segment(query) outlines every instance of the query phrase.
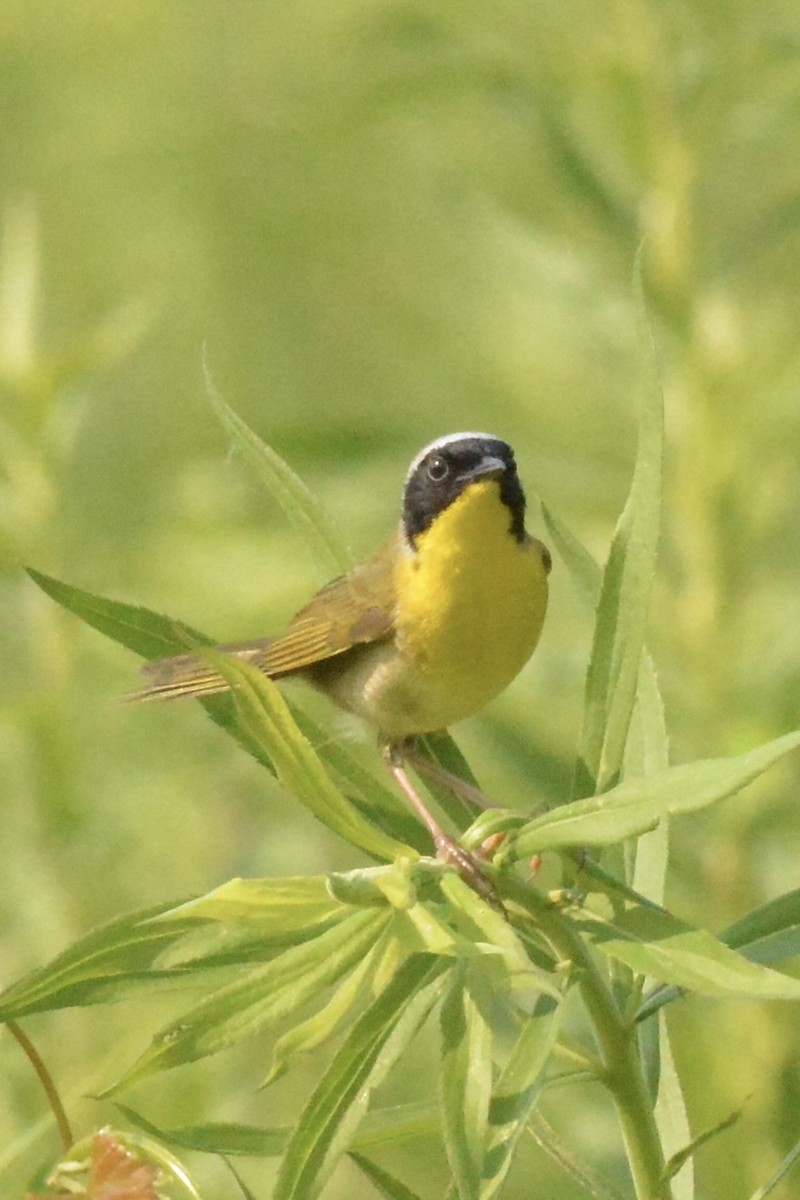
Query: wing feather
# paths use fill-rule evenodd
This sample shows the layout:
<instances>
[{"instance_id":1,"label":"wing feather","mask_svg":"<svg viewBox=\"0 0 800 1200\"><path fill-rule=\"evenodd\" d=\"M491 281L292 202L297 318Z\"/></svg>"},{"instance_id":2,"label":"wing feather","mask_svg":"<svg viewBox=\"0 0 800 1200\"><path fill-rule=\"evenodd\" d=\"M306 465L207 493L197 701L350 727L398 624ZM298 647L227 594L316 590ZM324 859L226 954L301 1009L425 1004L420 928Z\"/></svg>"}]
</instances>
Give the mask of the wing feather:
<instances>
[{"instance_id":1,"label":"wing feather","mask_svg":"<svg viewBox=\"0 0 800 1200\"><path fill-rule=\"evenodd\" d=\"M395 545L392 541L372 558L322 588L295 616L284 633L276 637L220 646L215 648L251 663L273 678L286 676L345 653L353 647L384 639L392 633L394 626L394 590L392 569ZM197 654L188 653L148 663L142 668L149 684L128 697L132 700L168 699L190 696L211 695L228 689L228 683Z\"/></svg>"}]
</instances>

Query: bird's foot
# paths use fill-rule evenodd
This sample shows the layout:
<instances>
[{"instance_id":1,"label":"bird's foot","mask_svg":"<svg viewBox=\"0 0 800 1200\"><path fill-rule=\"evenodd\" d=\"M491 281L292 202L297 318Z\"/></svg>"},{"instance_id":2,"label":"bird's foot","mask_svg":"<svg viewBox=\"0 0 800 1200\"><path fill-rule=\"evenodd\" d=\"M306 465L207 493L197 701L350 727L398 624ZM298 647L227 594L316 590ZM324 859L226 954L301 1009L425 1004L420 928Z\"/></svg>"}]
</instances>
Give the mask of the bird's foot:
<instances>
[{"instance_id":1,"label":"bird's foot","mask_svg":"<svg viewBox=\"0 0 800 1200\"><path fill-rule=\"evenodd\" d=\"M404 763L406 747L404 743L391 743L383 746L383 754L389 770L410 803L429 831L435 847L437 858L455 867L461 877L484 899L502 909L502 904L493 885L483 870L478 859L442 829L419 794L407 773Z\"/></svg>"}]
</instances>

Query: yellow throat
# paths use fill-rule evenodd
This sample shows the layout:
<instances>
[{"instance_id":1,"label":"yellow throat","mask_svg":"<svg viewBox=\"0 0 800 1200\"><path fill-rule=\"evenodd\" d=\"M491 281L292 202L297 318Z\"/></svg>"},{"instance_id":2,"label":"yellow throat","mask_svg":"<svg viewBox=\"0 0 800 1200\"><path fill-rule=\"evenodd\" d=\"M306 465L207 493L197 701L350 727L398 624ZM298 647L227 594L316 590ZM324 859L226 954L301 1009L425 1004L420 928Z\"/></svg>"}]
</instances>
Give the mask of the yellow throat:
<instances>
[{"instance_id":1,"label":"yellow throat","mask_svg":"<svg viewBox=\"0 0 800 1200\"><path fill-rule=\"evenodd\" d=\"M473 481L416 539L416 549L399 554L395 570L396 618L396 647L409 673L417 678L415 690L421 711L417 715L427 729L443 728L477 711L507 686L532 655L541 631L547 604L547 567L543 545L527 535L521 543L511 534L509 508L501 501L499 482L492 477Z\"/></svg>"}]
</instances>

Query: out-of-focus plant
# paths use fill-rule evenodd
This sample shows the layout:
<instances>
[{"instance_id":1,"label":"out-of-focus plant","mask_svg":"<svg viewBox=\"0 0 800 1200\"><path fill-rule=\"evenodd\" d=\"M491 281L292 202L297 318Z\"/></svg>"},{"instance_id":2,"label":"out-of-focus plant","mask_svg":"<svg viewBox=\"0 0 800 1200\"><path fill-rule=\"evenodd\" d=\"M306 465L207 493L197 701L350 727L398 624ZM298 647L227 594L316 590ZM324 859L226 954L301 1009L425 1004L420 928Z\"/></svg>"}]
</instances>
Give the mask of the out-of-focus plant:
<instances>
[{"instance_id":1,"label":"out-of-focus plant","mask_svg":"<svg viewBox=\"0 0 800 1200\"><path fill-rule=\"evenodd\" d=\"M634 479L602 574L572 535L551 515L550 532L580 591L597 611L571 799L533 818L501 809L479 810L462 834L467 846L496 850L488 866L497 905L480 898L452 868L419 856L419 838L395 799L301 717L299 725L277 687L253 668L209 649L214 665L230 680L231 694L202 700L209 713L324 823L381 865L317 877L233 881L199 899L123 917L83 939L0 996L0 1016L15 1023L32 1013L125 999L195 977L208 983L206 995L154 1033L150 1046L108 1093L270 1032L275 1039L262 1086L272 1085L303 1056L336 1046L295 1125L269 1129L229 1124L164 1130L126 1108L130 1120L176 1146L227 1154L280 1155L275 1200L314 1200L346 1154L387 1198L418 1196L377 1160L382 1145L439 1128L458 1200L488 1200L501 1194L520 1138L529 1128L576 1185L604 1200L616 1195L576 1144L568 1152L542 1121L536 1106L548 1087L600 1084L616 1109L635 1200L692 1200L694 1152L737 1117L726 1113L716 1128L692 1136L664 1022L664 1009L686 992L714 998L800 1001L800 982L772 968L800 951L800 893L793 892L741 918L722 938L687 923L665 908L668 822L729 797L800 746L798 731L736 757L669 766L663 711L656 679L644 642L661 517L662 419L659 384L652 374L645 390ZM85 621L149 659L206 639L166 617L93 595L32 571L42 589ZM435 1011L440 1025L440 1099L383 1108L374 1097ZM289 504L292 478L253 434L223 410L232 435L263 462ZM566 857L566 886L544 893L531 881L525 862L553 850ZM793 1164L792 1153L757 1194L766 1197ZM565 1022L577 1005L587 1032L576 1039ZM444 735L426 749L436 757L450 752ZM606 866L592 856L606 850Z\"/></svg>"}]
</instances>

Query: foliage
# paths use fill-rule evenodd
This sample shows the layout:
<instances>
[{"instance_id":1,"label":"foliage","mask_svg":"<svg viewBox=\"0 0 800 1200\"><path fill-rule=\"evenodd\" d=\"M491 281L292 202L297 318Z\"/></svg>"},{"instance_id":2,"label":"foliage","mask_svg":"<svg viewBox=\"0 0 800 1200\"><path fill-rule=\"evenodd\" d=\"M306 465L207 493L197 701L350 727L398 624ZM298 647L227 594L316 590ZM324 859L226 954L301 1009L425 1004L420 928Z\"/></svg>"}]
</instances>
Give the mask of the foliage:
<instances>
[{"instance_id":1,"label":"foliage","mask_svg":"<svg viewBox=\"0 0 800 1200\"><path fill-rule=\"evenodd\" d=\"M463 1200L488 1200L501 1194L517 1145L545 1088L556 1080L558 1051L580 1057L582 1073L604 1085L617 1109L637 1200L670 1200L673 1178L690 1170L693 1152L734 1118L678 1148L653 1105L652 1086L675 1115L684 1105L676 1074L648 1079L636 1034L639 1022L663 1022L663 1007L685 992L719 998L799 1001L800 982L767 966L799 951L797 894L741 920L735 947L675 916L662 906L663 878L644 880L644 894L635 891L635 838L665 830L669 818L707 807L736 792L800 745L800 731L734 758L650 769L645 757L625 748L637 702L640 745L665 762L663 717L643 641L660 516L662 415L659 382L652 376L643 398L640 446L633 482L600 582L593 653L587 673L585 716L575 775L578 797L529 820L487 810L463 836L478 847L502 826L503 834L490 874L498 908L477 895L451 867L420 856L393 825L382 790L353 799L325 765L274 683L248 664L206 651L231 685L230 697L204 701L211 715L335 833L384 864L324 877L232 881L201 899L115 921L79 942L0 996L0 1019L14 1023L31 1013L98 1003L199 976L209 990L152 1036L151 1045L105 1095L181 1065L192 1064L268 1032L277 1038L262 1087L272 1086L299 1056L338 1044L291 1131L259 1131L236 1126L159 1134L191 1149L281 1155L274 1196L279 1200L311 1200L322 1193L341 1158L347 1153L384 1196L417 1195L358 1148L358 1132L368 1110L383 1131L369 1140L372 1153L407 1125L406 1109L381 1108L373 1099L436 1008L441 1022L440 1125L455 1192ZM33 571L31 577L56 600L110 637L150 658L184 647L188 631L169 618L89 594ZM626 879L619 879L588 860L573 870L573 887L547 895L526 878L523 860L549 850L601 849L627 843ZM595 1044L576 1048L561 1040L565 1010L579 997ZM222 409L234 437L275 468L275 455ZM564 533L572 562L586 575L586 554ZM591 1178L576 1153L570 1155L574 1177ZM277 469L281 491L292 481L285 464ZM210 935L192 952L197 932Z\"/></svg>"},{"instance_id":2,"label":"foliage","mask_svg":"<svg viewBox=\"0 0 800 1200\"><path fill-rule=\"evenodd\" d=\"M507 810L491 827L513 830L592 790L574 752L578 737L595 770L626 734L625 774L666 768L665 707L674 761L734 760L800 726L800 666L790 632L798 625L798 405L797 4L621 1L602 7L581 0L488 6L311 0L301 6L131 3L53 5L12 0L3 7L0 154L0 646L4 685L0 716L3 983L10 983L131 909L121 948L141 915L236 878L331 877L335 890L373 887L357 875L371 860L295 802L262 766L187 708L141 711L115 703L133 684L130 654L92 635L31 584L19 561L96 593L179 614L220 642L272 632L342 558L372 550L394 520L403 465L432 436L458 428L490 428L513 442L528 492L544 495L556 567L546 632L531 668L484 715L455 732L476 776ZM583 939L601 907L607 947L631 956L657 932L633 896L612 908L622 882L665 903L675 919L770 967L795 953L799 756L788 755L736 797L670 820L669 851L663 822L631 848L595 850L563 900ZM789 1003L680 999L678 983L647 986L640 1003L639 1039L649 1085L680 1075L692 1123L661 1087L656 1109L670 1159L735 1113L739 1123L697 1146L698 1190L709 1200L795 1194L800 1027ZM661 549L648 633L659 680L644 660L629 725L632 644L595 661L592 714L580 702L602 558L629 482L633 440L630 396L643 351L629 279L636 248L661 360L666 404ZM108 972L106 999L130 994L130 1002L25 1016L78 1129L119 1120L111 1101L89 1100L142 1052L142 1036L221 984L224 962L180 975L166 949L178 921L115 969L113 934L98 933ZM202 1062L143 1081L131 1103L174 1133L231 1126L268 1139L319 1084L318 1058L301 1056L261 1097L250 1092L268 1069L259 1041ZM620 1194L626 1183L606 1091L550 1080L536 1099L505 1193ZM327 1191L447 1188L432 1101L438 1067L432 1016L376 1101L404 1112L403 1137L371 1151L369 1112ZM324 709L288 693L293 713L338 788L382 839L425 853L425 834L374 776L372 749L344 742ZM229 460L207 408L204 361L220 390L323 498L346 537L310 525L299 494L265 498ZM17 1197L38 1166L56 1156L38 1085L14 1040L0 1038L0 1193ZM586 1035L574 986L556 1052L563 1080L585 1077L586 1064L569 1053ZM210 1195L239 1194L226 1166L188 1153ZM236 1173L262 1194L267 1165L240 1155ZM597 719L614 679L624 680L607 733ZM596 949L624 992L632 968ZM551 852L538 878L543 894L560 886ZM218 922L195 923L185 945L212 941ZM679 1200L690 1195L686 1169L672 1181ZM281 520L286 502L308 546ZM682 925L672 925L658 945L680 942ZM460 829L469 819L442 795ZM427 1097L416 1110L409 1081Z\"/></svg>"}]
</instances>

